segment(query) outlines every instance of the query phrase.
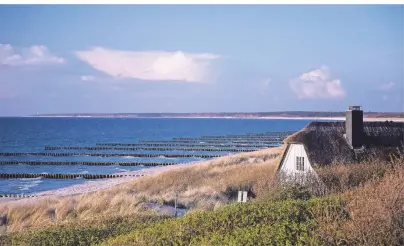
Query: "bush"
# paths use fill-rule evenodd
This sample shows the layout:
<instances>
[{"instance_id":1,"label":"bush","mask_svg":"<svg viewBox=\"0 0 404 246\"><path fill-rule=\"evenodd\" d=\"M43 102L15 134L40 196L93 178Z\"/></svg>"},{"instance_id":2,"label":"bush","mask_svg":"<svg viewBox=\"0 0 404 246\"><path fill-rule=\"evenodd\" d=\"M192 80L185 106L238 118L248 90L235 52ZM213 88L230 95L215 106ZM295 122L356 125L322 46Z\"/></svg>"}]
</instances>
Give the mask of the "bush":
<instances>
[{"instance_id":1,"label":"bush","mask_svg":"<svg viewBox=\"0 0 404 246\"><path fill-rule=\"evenodd\" d=\"M275 201L296 200L308 200L313 197L313 195L309 188L309 187L296 183L286 183L288 184L280 185L275 189L271 192L271 196L270 199Z\"/></svg>"},{"instance_id":2,"label":"bush","mask_svg":"<svg viewBox=\"0 0 404 246\"><path fill-rule=\"evenodd\" d=\"M147 227L133 232L127 235L120 236L107 240L103 245L190 245L232 245L236 244L241 245L296 245L319 244L321 243L315 235L317 226L315 218L316 214L333 214L334 217L339 217L333 213L340 213L345 210L340 207L344 204L338 199L331 198L329 199L318 199L307 201L299 201L267 202L240 204L232 204L215 211L196 212L180 219L168 219L161 222L154 223Z\"/></svg>"}]
</instances>

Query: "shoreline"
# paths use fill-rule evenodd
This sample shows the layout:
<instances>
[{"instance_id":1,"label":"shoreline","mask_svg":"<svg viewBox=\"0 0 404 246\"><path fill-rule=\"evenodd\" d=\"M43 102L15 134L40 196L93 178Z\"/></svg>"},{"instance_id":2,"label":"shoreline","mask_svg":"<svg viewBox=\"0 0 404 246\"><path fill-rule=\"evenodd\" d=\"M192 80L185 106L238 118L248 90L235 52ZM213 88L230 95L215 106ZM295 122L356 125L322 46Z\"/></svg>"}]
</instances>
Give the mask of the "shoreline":
<instances>
[{"instance_id":1,"label":"shoreline","mask_svg":"<svg viewBox=\"0 0 404 246\"><path fill-rule=\"evenodd\" d=\"M161 173L167 171L180 168L187 167L205 162L206 160L198 161L178 164L169 166L161 166L145 168L140 170L125 172L121 172L118 174L143 174L144 176L137 177L133 176L124 177L120 178L104 179L92 181L87 181L81 184L70 185L65 187L40 192L30 193L33 197L25 197L21 198L15 197L0 197L0 205L23 204L37 201L39 200L53 197L60 198L62 197L79 195L102 190L110 188L114 186L130 182L143 177L150 176Z\"/></svg>"},{"instance_id":2,"label":"shoreline","mask_svg":"<svg viewBox=\"0 0 404 246\"><path fill-rule=\"evenodd\" d=\"M345 117L341 116L341 117L303 117L295 116L297 117L279 116L255 117L244 117L222 116L224 117L218 116L200 116L190 117L184 116L174 117L122 117L116 116L112 117L108 116L65 116L62 115L58 116L16 116L14 117L29 118L98 118L121 119L149 119L147 118L154 119L252 119L275 120L329 120L344 121ZM364 121L387 121L404 122L404 118L390 117L364 117Z\"/></svg>"}]
</instances>

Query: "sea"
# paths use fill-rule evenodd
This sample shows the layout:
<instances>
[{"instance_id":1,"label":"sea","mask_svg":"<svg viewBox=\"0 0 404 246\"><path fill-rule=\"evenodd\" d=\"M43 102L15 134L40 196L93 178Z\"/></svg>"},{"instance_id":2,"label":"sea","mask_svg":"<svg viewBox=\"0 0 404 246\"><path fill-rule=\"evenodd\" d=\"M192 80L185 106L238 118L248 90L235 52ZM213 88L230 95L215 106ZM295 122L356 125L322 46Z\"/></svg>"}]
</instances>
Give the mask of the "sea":
<instances>
[{"instance_id":1,"label":"sea","mask_svg":"<svg viewBox=\"0 0 404 246\"><path fill-rule=\"evenodd\" d=\"M0 173L22 173L95 174L112 174L149 168L145 166L123 166L118 163L143 162L154 162L186 163L194 161L208 160L210 158L193 157L181 158L169 158L163 154L210 154L231 155L236 153L229 151L182 151L177 148L185 148L189 146L175 146L176 150L119 150L115 149L97 150L80 149L76 150L67 149L45 150L45 146L56 147L66 146L75 147L100 147L96 144L110 143L139 144L142 140L169 141L175 138L199 138L206 136L236 135L275 132L282 132L299 131L312 120L237 119L209 118L97 118L39 117L1 117L0 122L0 163ZM56 189L90 181L84 178L68 179L50 179L38 177L40 178L0 178L0 194L29 194ZM156 157L110 156L106 157L85 155L89 153L157 153L162 154ZM47 165L46 162L112 162L116 164L105 166L79 165ZM73 156L52 156L34 155L12 156L1 155L3 153L50 153L78 153ZM43 162L45 165L35 165L25 164L29 161ZM18 164L4 164L5 161L12 161ZM196 145L206 143L197 142Z\"/></svg>"}]
</instances>

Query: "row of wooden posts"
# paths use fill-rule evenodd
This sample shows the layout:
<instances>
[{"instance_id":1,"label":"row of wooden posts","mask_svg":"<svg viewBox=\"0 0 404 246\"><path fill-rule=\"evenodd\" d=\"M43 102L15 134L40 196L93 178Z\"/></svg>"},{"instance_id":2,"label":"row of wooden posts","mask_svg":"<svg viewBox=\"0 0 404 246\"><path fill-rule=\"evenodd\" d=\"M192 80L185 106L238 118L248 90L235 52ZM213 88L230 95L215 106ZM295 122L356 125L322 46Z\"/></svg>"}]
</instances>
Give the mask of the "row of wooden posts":
<instances>
[{"instance_id":1,"label":"row of wooden posts","mask_svg":"<svg viewBox=\"0 0 404 246\"><path fill-rule=\"evenodd\" d=\"M269 141L278 140L282 138L280 137L273 137L275 136L267 137L262 136L258 137L247 137L243 138L237 137L215 136L217 137L207 137L193 138L189 137L181 138L173 138L173 140L201 140L199 141L208 140L222 140L233 141L231 140L240 141Z\"/></svg>"},{"instance_id":2,"label":"row of wooden posts","mask_svg":"<svg viewBox=\"0 0 404 246\"><path fill-rule=\"evenodd\" d=\"M41 152L27 152L23 153L9 152L7 153L0 153L0 156L86 156L107 157L111 157L115 156L119 157L126 156L136 157L153 158L161 157L174 158L212 158L221 157L222 155L213 154L207 155L209 154L170 154L160 153L154 154L156 153L150 154L128 153L63 153Z\"/></svg>"},{"instance_id":3,"label":"row of wooden posts","mask_svg":"<svg viewBox=\"0 0 404 246\"><path fill-rule=\"evenodd\" d=\"M218 143L214 144L210 143L196 143L192 144L170 143L166 142L164 143L96 143L96 146L173 146L194 147L201 147L205 146L210 147L220 147L224 148L227 147L232 148L236 147L249 148L261 148L272 147L275 145L273 144L222 144Z\"/></svg>"},{"instance_id":4,"label":"row of wooden posts","mask_svg":"<svg viewBox=\"0 0 404 246\"><path fill-rule=\"evenodd\" d=\"M104 179L112 178L133 177L141 177L145 175L143 174L53 174L45 173L47 174L41 173L43 174L37 173L0 173L0 178L6 179L5 178L11 179L12 178L37 178L58 179L74 179L78 178L91 179Z\"/></svg>"},{"instance_id":5,"label":"row of wooden posts","mask_svg":"<svg viewBox=\"0 0 404 246\"><path fill-rule=\"evenodd\" d=\"M231 143L242 144L240 143L249 144L259 144L257 143L264 144L271 144L280 143L280 140L272 140L264 141L258 140L254 141L240 140L236 140L232 141L232 140L227 141L222 139L214 139L209 140L201 139L194 140L195 139L191 140L139 140L140 143L172 143L170 142L179 143Z\"/></svg>"},{"instance_id":6,"label":"row of wooden posts","mask_svg":"<svg viewBox=\"0 0 404 246\"><path fill-rule=\"evenodd\" d=\"M254 134L249 134L241 135L233 134L218 136L202 136L199 138L237 138L241 139L248 138L282 138L289 135L294 133L294 131L289 131L285 132L270 133Z\"/></svg>"},{"instance_id":7,"label":"row of wooden posts","mask_svg":"<svg viewBox=\"0 0 404 246\"><path fill-rule=\"evenodd\" d=\"M258 150L257 148L253 149L230 149L224 148L226 149L218 148L174 148L152 147L99 147L89 147L69 146L45 146L45 150L123 150L136 151L138 150L151 151L198 151L215 152L213 151L222 152L250 152Z\"/></svg>"},{"instance_id":8,"label":"row of wooden posts","mask_svg":"<svg viewBox=\"0 0 404 246\"><path fill-rule=\"evenodd\" d=\"M17 165L21 164L32 165L79 165L100 166L109 166L113 165L126 166L166 166L179 164L181 163L175 163L169 162L171 163L157 162L146 162L148 163L140 162L94 162L76 161L72 162L52 161L0 161L0 165Z\"/></svg>"},{"instance_id":9,"label":"row of wooden posts","mask_svg":"<svg viewBox=\"0 0 404 246\"><path fill-rule=\"evenodd\" d=\"M258 136L282 136L291 134L295 132L296 131L287 131L283 132L284 131L280 132L273 132L255 133L235 134L219 135L205 135L201 137L241 137Z\"/></svg>"},{"instance_id":10,"label":"row of wooden posts","mask_svg":"<svg viewBox=\"0 0 404 246\"><path fill-rule=\"evenodd\" d=\"M23 198L34 197L38 197L37 195L23 194L0 194L0 198L4 197L17 198Z\"/></svg>"}]
</instances>

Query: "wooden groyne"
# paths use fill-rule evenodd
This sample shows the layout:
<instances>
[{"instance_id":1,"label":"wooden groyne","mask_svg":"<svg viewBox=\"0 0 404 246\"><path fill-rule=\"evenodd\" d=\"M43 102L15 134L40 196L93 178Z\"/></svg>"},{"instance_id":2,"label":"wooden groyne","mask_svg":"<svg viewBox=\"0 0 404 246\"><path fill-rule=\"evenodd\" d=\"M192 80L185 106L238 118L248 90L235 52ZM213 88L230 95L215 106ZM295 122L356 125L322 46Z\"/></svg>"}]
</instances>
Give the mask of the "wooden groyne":
<instances>
[{"instance_id":1,"label":"wooden groyne","mask_svg":"<svg viewBox=\"0 0 404 246\"><path fill-rule=\"evenodd\" d=\"M230 134L218 136L216 137L226 136L237 137L254 136L286 136L294 133L297 131L287 131L283 132L272 132L260 133L256 133L238 134ZM203 136L201 137L205 137L207 136Z\"/></svg>"},{"instance_id":2,"label":"wooden groyne","mask_svg":"<svg viewBox=\"0 0 404 246\"><path fill-rule=\"evenodd\" d=\"M17 165L21 164L30 165L79 165L100 166L109 166L113 165L126 166L166 166L180 164L182 163L177 163L169 162L171 163L153 162L84 162L80 161L72 162L47 161L0 161L0 165Z\"/></svg>"},{"instance_id":3,"label":"wooden groyne","mask_svg":"<svg viewBox=\"0 0 404 246\"><path fill-rule=\"evenodd\" d=\"M162 153L154 154L156 153L150 154L128 153L63 153L43 152L32 152L28 153L0 153L0 156L56 156L60 157L73 156L84 156L107 157L121 157L128 156L132 157L155 158L161 157L172 158L213 158L220 157L223 155L207 154L168 154Z\"/></svg>"},{"instance_id":4,"label":"wooden groyne","mask_svg":"<svg viewBox=\"0 0 404 246\"><path fill-rule=\"evenodd\" d=\"M253 149L244 149L212 148L174 148L152 147L125 147L127 148L121 147L85 147L63 146L45 146L45 150L91 150L95 151L98 150L117 150L136 151L140 150L149 151L198 151L215 152L213 151L222 152L224 151L229 152L250 152L258 150L257 148Z\"/></svg>"},{"instance_id":5,"label":"wooden groyne","mask_svg":"<svg viewBox=\"0 0 404 246\"><path fill-rule=\"evenodd\" d=\"M187 142L191 141L204 142L208 141L223 142L235 142L239 141L250 142L277 142L281 141L281 139L275 138L259 138L255 139L247 138L173 138L172 142L181 142L185 141Z\"/></svg>"},{"instance_id":6,"label":"wooden groyne","mask_svg":"<svg viewBox=\"0 0 404 246\"><path fill-rule=\"evenodd\" d=\"M0 194L0 198L25 198L38 197L38 195L22 194Z\"/></svg>"},{"instance_id":7,"label":"wooden groyne","mask_svg":"<svg viewBox=\"0 0 404 246\"><path fill-rule=\"evenodd\" d=\"M261 148L274 147L278 145L270 144L224 144L216 143L208 144L200 143L196 144L172 143L96 143L96 146L173 146L194 147L201 147L205 146L210 147L232 148L236 147L247 148Z\"/></svg>"},{"instance_id":8,"label":"wooden groyne","mask_svg":"<svg viewBox=\"0 0 404 246\"><path fill-rule=\"evenodd\" d=\"M274 136L268 137L236 137L218 136L203 136L205 137L195 138L173 138L173 140L201 140L199 141L206 140L235 140L254 141L268 141L275 140L281 138L281 137Z\"/></svg>"},{"instance_id":9,"label":"wooden groyne","mask_svg":"<svg viewBox=\"0 0 404 246\"><path fill-rule=\"evenodd\" d=\"M253 141L235 140L231 140L227 141L223 139L211 139L209 140L202 139L198 140L139 140L140 143L172 143L170 142L179 143L231 143L236 143L241 144L239 143L252 144L259 144L257 143L266 144L273 144L282 142L278 140L266 141Z\"/></svg>"},{"instance_id":10,"label":"wooden groyne","mask_svg":"<svg viewBox=\"0 0 404 246\"><path fill-rule=\"evenodd\" d=\"M133 177L139 177L146 176L143 174L53 174L25 173L0 173L0 179L5 179L26 178L36 178L57 179L75 179L79 178L90 179L107 179L112 178Z\"/></svg>"}]
</instances>

